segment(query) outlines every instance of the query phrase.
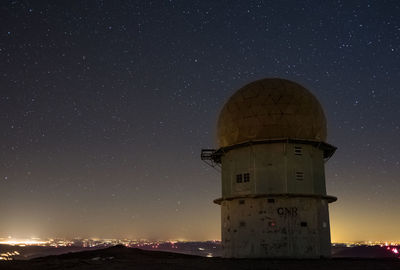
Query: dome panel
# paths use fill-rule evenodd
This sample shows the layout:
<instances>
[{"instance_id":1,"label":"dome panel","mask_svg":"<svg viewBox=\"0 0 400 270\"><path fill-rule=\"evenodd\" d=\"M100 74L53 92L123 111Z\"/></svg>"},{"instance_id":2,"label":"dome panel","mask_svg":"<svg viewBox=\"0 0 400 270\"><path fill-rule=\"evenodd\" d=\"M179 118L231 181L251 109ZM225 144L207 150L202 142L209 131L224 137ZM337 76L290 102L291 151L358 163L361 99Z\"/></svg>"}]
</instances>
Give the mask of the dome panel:
<instances>
[{"instance_id":1,"label":"dome panel","mask_svg":"<svg viewBox=\"0 0 400 270\"><path fill-rule=\"evenodd\" d=\"M219 146L224 147L253 140L274 139L280 139L285 138L318 141L325 141L327 132L326 129L326 120L321 106L317 99L307 89L296 83L283 79L274 78L270 79L265 79L253 82L239 89L228 101L224 106L219 117L217 130Z\"/></svg>"}]
</instances>

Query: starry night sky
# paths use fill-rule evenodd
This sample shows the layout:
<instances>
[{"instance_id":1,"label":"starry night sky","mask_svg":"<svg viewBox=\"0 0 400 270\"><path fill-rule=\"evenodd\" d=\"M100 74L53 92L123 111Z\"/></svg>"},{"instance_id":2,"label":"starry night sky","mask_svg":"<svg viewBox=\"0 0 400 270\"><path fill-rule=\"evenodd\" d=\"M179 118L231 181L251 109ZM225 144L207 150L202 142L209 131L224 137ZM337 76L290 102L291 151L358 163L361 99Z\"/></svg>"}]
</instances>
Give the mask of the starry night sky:
<instances>
[{"instance_id":1,"label":"starry night sky","mask_svg":"<svg viewBox=\"0 0 400 270\"><path fill-rule=\"evenodd\" d=\"M298 82L315 94L323 105L328 122L328 142L339 148L326 165L327 193L338 197L338 202L330 205L332 241L371 240L400 240L400 88L400 3L395 1L113 1L3 1L0 5L0 186L0 237L114 237L202 240L220 239L220 208L211 202L221 194L219 173L200 161L200 148L216 148L216 120L224 102L240 87L252 81L266 77L281 77Z\"/></svg>"}]
</instances>

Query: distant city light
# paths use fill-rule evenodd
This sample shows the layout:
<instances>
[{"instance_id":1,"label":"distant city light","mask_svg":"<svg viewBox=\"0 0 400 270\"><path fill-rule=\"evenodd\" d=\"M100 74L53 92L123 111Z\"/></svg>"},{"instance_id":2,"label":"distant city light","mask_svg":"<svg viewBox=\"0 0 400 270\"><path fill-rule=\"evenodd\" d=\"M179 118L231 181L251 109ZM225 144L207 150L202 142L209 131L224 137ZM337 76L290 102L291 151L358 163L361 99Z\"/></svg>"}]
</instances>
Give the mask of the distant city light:
<instances>
[{"instance_id":1,"label":"distant city light","mask_svg":"<svg viewBox=\"0 0 400 270\"><path fill-rule=\"evenodd\" d=\"M0 260L13 260L13 256L19 255L21 254L17 251L14 251L12 252L1 253L0 256Z\"/></svg>"},{"instance_id":2,"label":"distant city light","mask_svg":"<svg viewBox=\"0 0 400 270\"><path fill-rule=\"evenodd\" d=\"M36 245L45 245L49 243L48 241L35 240L31 239L28 240L24 239L24 240L8 239L10 240L0 241L0 244L15 245L21 246Z\"/></svg>"},{"instance_id":3,"label":"distant city light","mask_svg":"<svg viewBox=\"0 0 400 270\"><path fill-rule=\"evenodd\" d=\"M207 257L212 257L219 256L221 251L221 240L213 240L202 242L197 242L173 240L163 241L159 240L133 239L112 239L90 238L75 238L71 239L55 238L51 238L41 239L37 238L25 239L18 239L11 237L6 238L0 238L0 244L23 247L28 246L38 246L60 248L58 247L87 248L104 248L119 245L121 245L132 248L139 248L145 250L157 250L197 255ZM350 248L360 246L378 246L385 250L393 256L400 258L400 241L393 241L389 242L379 241L356 241L358 242L336 243L332 243L332 245L341 247L345 246ZM4 249L0 254L0 261L8 260L19 259L26 256L20 251L22 254L12 248L7 253Z\"/></svg>"}]
</instances>

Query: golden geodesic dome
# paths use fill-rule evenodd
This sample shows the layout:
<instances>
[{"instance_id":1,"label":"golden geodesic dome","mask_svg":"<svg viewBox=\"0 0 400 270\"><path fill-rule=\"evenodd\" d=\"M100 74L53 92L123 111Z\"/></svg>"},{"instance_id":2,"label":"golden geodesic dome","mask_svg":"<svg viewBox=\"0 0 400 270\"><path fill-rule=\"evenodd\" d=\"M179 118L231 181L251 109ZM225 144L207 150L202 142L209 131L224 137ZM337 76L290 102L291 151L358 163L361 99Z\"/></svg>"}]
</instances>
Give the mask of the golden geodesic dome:
<instances>
[{"instance_id":1,"label":"golden geodesic dome","mask_svg":"<svg viewBox=\"0 0 400 270\"><path fill-rule=\"evenodd\" d=\"M276 78L267 78L250 83L246 85L233 94L224 106L219 116L218 123L217 132L219 147L224 147L246 142L253 141L275 139L295 139L317 141L325 141L327 136L326 119L322 108L315 96L302 86L294 82L288 80Z\"/></svg>"}]
</instances>

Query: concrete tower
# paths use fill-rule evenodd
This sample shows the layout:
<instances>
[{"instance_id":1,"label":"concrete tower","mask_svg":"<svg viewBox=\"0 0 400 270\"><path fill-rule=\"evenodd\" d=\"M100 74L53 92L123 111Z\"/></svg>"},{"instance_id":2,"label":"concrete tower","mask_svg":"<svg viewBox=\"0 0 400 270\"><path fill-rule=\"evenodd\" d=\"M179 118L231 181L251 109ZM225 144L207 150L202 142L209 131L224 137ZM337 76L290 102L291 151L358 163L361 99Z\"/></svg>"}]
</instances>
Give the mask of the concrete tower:
<instances>
[{"instance_id":1,"label":"concrete tower","mask_svg":"<svg viewBox=\"0 0 400 270\"><path fill-rule=\"evenodd\" d=\"M255 81L241 88L230 98L221 111L218 122L218 136L219 150L207 149L202 150L202 159L221 166L222 182L222 197L213 201L221 206L221 221L223 256L240 258L261 257L315 258L331 256L330 230L328 204L337 200L326 194L324 162L332 156L337 148L326 143L326 120L320 103L308 90L296 83L287 80L274 78Z\"/></svg>"}]
</instances>

